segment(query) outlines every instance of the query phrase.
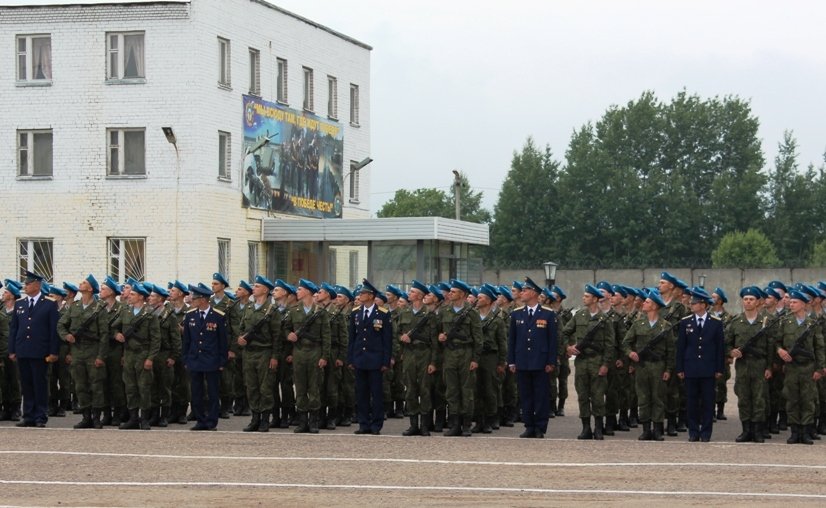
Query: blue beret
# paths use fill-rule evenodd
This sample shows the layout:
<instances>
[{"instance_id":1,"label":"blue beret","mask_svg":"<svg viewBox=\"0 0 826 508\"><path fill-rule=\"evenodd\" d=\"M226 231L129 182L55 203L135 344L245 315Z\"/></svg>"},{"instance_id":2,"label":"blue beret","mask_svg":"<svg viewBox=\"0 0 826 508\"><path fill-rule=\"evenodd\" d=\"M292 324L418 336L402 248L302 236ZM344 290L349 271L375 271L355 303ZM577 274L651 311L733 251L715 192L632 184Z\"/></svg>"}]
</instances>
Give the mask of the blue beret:
<instances>
[{"instance_id":1,"label":"blue beret","mask_svg":"<svg viewBox=\"0 0 826 508\"><path fill-rule=\"evenodd\" d=\"M43 282L45 281L45 277L41 275L31 271L26 270L28 271L25 271L25 282L29 283L32 282Z\"/></svg>"},{"instance_id":2,"label":"blue beret","mask_svg":"<svg viewBox=\"0 0 826 508\"><path fill-rule=\"evenodd\" d=\"M496 301L497 297L493 290L491 286L487 285L482 285L479 290L479 296L483 295L490 299L492 301Z\"/></svg>"},{"instance_id":3,"label":"blue beret","mask_svg":"<svg viewBox=\"0 0 826 508\"><path fill-rule=\"evenodd\" d=\"M518 281L514 280L512 284L512 287L515 288L520 291L523 289L523 284Z\"/></svg>"},{"instance_id":4,"label":"blue beret","mask_svg":"<svg viewBox=\"0 0 826 508\"><path fill-rule=\"evenodd\" d=\"M380 292L374 285L370 283L370 281L365 278L362 281L361 288L357 291L360 293L364 292L368 292L372 293L377 296Z\"/></svg>"},{"instance_id":5,"label":"blue beret","mask_svg":"<svg viewBox=\"0 0 826 508\"><path fill-rule=\"evenodd\" d=\"M483 283L480 287L480 289L484 287L488 288L497 298L499 295L499 288L496 286L489 283Z\"/></svg>"},{"instance_id":6,"label":"blue beret","mask_svg":"<svg viewBox=\"0 0 826 508\"><path fill-rule=\"evenodd\" d=\"M197 285L189 284L188 288L193 297L204 297L209 298L212 294L212 289L207 287L202 283L198 283Z\"/></svg>"},{"instance_id":7,"label":"blue beret","mask_svg":"<svg viewBox=\"0 0 826 508\"><path fill-rule=\"evenodd\" d=\"M756 286L752 286L748 286L744 287L740 290L739 295L742 298L746 296L752 296L758 299L762 298L760 294L761 293L760 289Z\"/></svg>"},{"instance_id":8,"label":"blue beret","mask_svg":"<svg viewBox=\"0 0 826 508\"><path fill-rule=\"evenodd\" d=\"M296 294L295 293L295 292L290 284L286 283L286 282L279 278L274 281L275 287L279 287L283 289L288 293Z\"/></svg>"},{"instance_id":9,"label":"blue beret","mask_svg":"<svg viewBox=\"0 0 826 508\"><path fill-rule=\"evenodd\" d=\"M331 298L335 299L337 295L337 291L335 287L330 284L323 282L320 289L324 290L325 291L329 294Z\"/></svg>"},{"instance_id":10,"label":"blue beret","mask_svg":"<svg viewBox=\"0 0 826 508\"><path fill-rule=\"evenodd\" d=\"M49 286L49 294L60 296L64 298L68 296L68 293L63 289L59 287L55 286Z\"/></svg>"},{"instance_id":11,"label":"blue beret","mask_svg":"<svg viewBox=\"0 0 826 508\"><path fill-rule=\"evenodd\" d=\"M318 292L318 286L311 281L307 279L301 278L298 282L298 287L302 287L307 290L314 294Z\"/></svg>"},{"instance_id":12,"label":"blue beret","mask_svg":"<svg viewBox=\"0 0 826 508\"><path fill-rule=\"evenodd\" d=\"M337 285L335 286L337 293L337 295L344 295L348 300L352 301L354 300L354 296L352 292L346 287L341 285Z\"/></svg>"},{"instance_id":13,"label":"blue beret","mask_svg":"<svg viewBox=\"0 0 826 508\"><path fill-rule=\"evenodd\" d=\"M470 295L471 293L474 297L478 297L479 293L479 289L475 287L471 287L471 288Z\"/></svg>"},{"instance_id":14,"label":"blue beret","mask_svg":"<svg viewBox=\"0 0 826 508\"><path fill-rule=\"evenodd\" d=\"M152 292L156 293L165 298L168 298L169 294L167 290L164 288L160 286L152 284Z\"/></svg>"},{"instance_id":15,"label":"blue beret","mask_svg":"<svg viewBox=\"0 0 826 508\"><path fill-rule=\"evenodd\" d=\"M605 290L608 294L613 296L614 295L614 291L612 286L609 282L605 281L601 281L596 284L597 289L601 290Z\"/></svg>"},{"instance_id":16,"label":"blue beret","mask_svg":"<svg viewBox=\"0 0 826 508\"><path fill-rule=\"evenodd\" d=\"M386 304L388 301L388 300L385 294L380 292L381 293L375 293L374 296L379 299Z\"/></svg>"},{"instance_id":17,"label":"blue beret","mask_svg":"<svg viewBox=\"0 0 826 508\"><path fill-rule=\"evenodd\" d=\"M179 280L175 280L170 283L168 287L170 289L175 288L182 292L183 294L187 295L189 294L189 290L187 286Z\"/></svg>"},{"instance_id":18,"label":"blue beret","mask_svg":"<svg viewBox=\"0 0 826 508\"><path fill-rule=\"evenodd\" d=\"M553 302L557 301L557 298L550 288L543 288L542 292L546 297L549 301Z\"/></svg>"},{"instance_id":19,"label":"blue beret","mask_svg":"<svg viewBox=\"0 0 826 508\"><path fill-rule=\"evenodd\" d=\"M797 283L794 287L794 291L795 290L805 293L808 297L815 297L819 296L817 290L809 285L801 283Z\"/></svg>"},{"instance_id":20,"label":"blue beret","mask_svg":"<svg viewBox=\"0 0 826 508\"><path fill-rule=\"evenodd\" d=\"M79 293L79 289L75 284L68 282L63 281L63 289L67 291L72 291L70 292ZM94 291L94 285L93 288L94 293L97 293L97 291Z\"/></svg>"},{"instance_id":21,"label":"blue beret","mask_svg":"<svg viewBox=\"0 0 826 508\"><path fill-rule=\"evenodd\" d=\"M594 286L590 284L586 284L584 289L585 293L591 294L599 299L603 299L603 296L599 289Z\"/></svg>"},{"instance_id":22,"label":"blue beret","mask_svg":"<svg viewBox=\"0 0 826 508\"><path fill-rule=\"evenodd\" d=\"M402 293L401 289L389 283L386 287L386 292L388 292L392 294L398 298L402 298Z\"/></svg>"},{"instance_id":23,"label":"blue beret","mask_svg":"<svg viewBox=\"0 0 826 508\"><path fill-rule=\"evenodd\" d=\"M134 286L139 284L139 282L135 279L131 277L128 277L126 280L125 284L129 285L130 286Z\"/></svg>"},{"instance_id":24,"label":"blue beret","mask_svg":"<svg viewBox=\"0 0 826 508\"><path fill-rule=\"evenodd\" d=\"M399 298L404 300L406 301L409 301L409 294L406 292L402 292L402 296Z\"/></svg>"},{"instance_id":25,"label":"blue beret","mask_svg":"<svg viewBox=\"0 0 826 508\"><path fill-rule=\"evenodd\" d=\"M440 301L444 301L444 296L442 292L441 288L434 284L429 286L430 293L437 297Z\"/></svg>"},{"instance_id":26,"label":"blue beret","mask_svg":"<svg viewBox=\"0 0 826 508\"><path fill-rule=\"evenodd\" d=\"M100 286L96 278L91 274L89 274L86 278L86 281L90 284L91 288L92 286L93 294L98 294L100 289Z\"/></svg>"},{"instance_id":27,"label":"blue beret","mask_svg":"<svg viewBox=\"0 0 826 508\"><path fill-rule=\"evenodd\" d=\"M120 295L122 291L121 287L111 276L107 276L104 281L104 285L108 286L112 290L115 295Z\"/></svg>"},{"instance_id":28,"label":"blue beret","mask_svg":"<svg viewBox=\"0 0 826 508\"><path fill-rule=\"evenodd\" d=\"M612 289L615 294L618 293L623 297L627 297L629 293L627 287L620 285L612 285Z\"/></svg>"},{"instance_id":29,"label":"blue beret","mask_svg":"<svg viewBox=\"0 0 826 508\"><path fill-rule=\"evenodd\" d=\"M4 283L7 288L10 287L14 287L18 289L18 293L22 288L22 284L18 281L10 279L4 279Z\"/></svg>"},{"instance_id":30,"label":"blue beret","mask_svg":"<svg viewBox=\"0 0 826 508\"><path fill-rule=\"evenodd\" d=\"M235 301L237 299L236 295L232 292L230 291L225 291L224 293L231 301Z\"/></svg>"},{"instance_id":31,"label":"blue beret","mask_svg":"<svg viewBox=\"0 0 826 508\"><path fill-rule=\"evenodd\" d=\"M820 290L825 291L826 291L826 282L824 281L819 281L817 284L817 286Z\"/></svg>"},{"instance_id":32,"label":"blue beret","mask_svg":"<svg viewBox=\"0 0 826 508\"><path fill-rule=\"evenodd\" d=\"M672 274L666 271L665 271L661 273L660 278L662 280L664 280L674 285L675 287L679 285L678 279Z\"/></svg>"},{"instance_id":33,"label":"blue beret","mask_svg":"<svg viewBox=\"0 0 826 508\"><path fill-rule=\"evenodd\" d=\"M148 297L150 293L148 289L143 285L145 284L137 283L132 286L132 291L137 293L145 297Z\"/></svg>"},{"instance_id":34,"label":"blue beret","mask_svg":"<svg viewBox=\"0 0 826 508\"><path fill-rule=\"evenodd\" d=\"M809 297L804 293L803 292L796 289L794 289L788 292L788 294L790 299L795 299L800 300L806 303L809 303L810 301Z\"/></svg>"},{"instance_id":35,"label":"blue beret","mask_svg":"<svg viewBox=\"0 0 826 508\"><path fill-rule=\"evenodd\" d=\"M677 278L677 282L676 286L681 289L685 291L688 290L688 283L681 279Z\"/></svg>"},{"instance_id":36,"label":"blue beret","mask_svg":"<svg viewBox=\"0 0 826 508\"><path fill-rule=\"evenodd\" d=\"M665 307L666 305L660 294L658 290L652 289L648 291L641 291L643 297L652 301L656 304L661 308Z\"/></svg>"},{"instance_id":37,"label":"blue beret","mask_svg":"<svg viewBox=\"0 0 826 508\"><path fill-rule=\"evenodd\" d=\"M362 284L356 284L356 285L353 289L353 291L352 291L354 295L358 295L361 292L362 286L363 288Z\"/></svg>"},{"instance_id":38,"label":"blue beret","mask_svg":"<svg viewBox=\"0 0 826 508\"><path fill-rule=\"evenodd\" d=\"M768 294L763 290L761 288L757 287L758 291L759 289L760 297L763 298L768 298ZM772 288L772 291L776 294L778 299L780 299L781 298L779 294L774 290Z\"/></svg>"},{"instance_id":39,"label":"blue beret","mask_svg":"<svg viewBox=\"0 0 826 508\"><path fill-rule=\"evenodd\" d=\"M454 279L451 283L451 289L455 288L460 290L468 294L472 293L471 292L471 288L468 284L463 281L459 279Z\"/></svg>"},{"instance_id":40,"label":"blue beret","mask_svg":"<svg viewBox=\"0 0 826 508\"><path fill-rule=\"evenodd\" d=\"M778 300L782 299L781 295L775 289L770 287L766 287L765 289L761 290L761 294L766 295L762 297L772 297Z\"/></svg>"},{"instance_id":41,"label":"blue beret","mask_svg":"<svg viewBox=\"0 0 826 508\"><path fill-rule=\"evenodd\" d=\"M221 283L226 287L229 287L230 285L224 275L216 271L213 275L213 280L217 281Z\"/></svg>"},{"instance_id":42,"label":"blue beret","mask_svg":"<svg viewBox=\"0 0 826 508\"><path fill-rule=\"evenodd\" d=\"M21 296L21 289L15 285L13 284L9 284L6 280L6 290L13 294L15 298L20 298Z\"/></svg>"},{"instance_id":43,"label":"blue beret","mask_svg":"<svg viewBox=\"0 0 826 508\"><path fill-rule=\"evenodd\" d=\"M240 280L239 283L239 287L245 290L250 293L252 293L252 286L245 280ZM274 289L274 284L273 287Z\"/></svg>"},{"instance_id":44,"label":"blue beret","mask_svg":"<svg viewBox=\"0 0 826 508\"><path fill-rule=\"evenodd\" d=\"M724 303L728 303L728 299L723 289L719 287L718 287L714 289L713 293L716 293L719 297L720 300Z\"/></svg>"},{"instance_id":45,"label":"blue beret","mask_svg":"<svg viewBox=\"0 0 826 508\"><path fill-rule=\"evenodd\" d=\"M689 294L693 300L700 300L709 305L713 303L710 295L702 288L696 286L687 290Z\"/></svg>"},{"instance_id":46,"label":"blue beret","mask_svg":"<svg viewBox=\"0 0 826 508\"><path fill-rule=\"evenodd\" d=\"M563 300L567 298L567 294L557 285L552 286L552 291L558 295Z\"/></svg>"},{"instance_id":47,"label":"blue beret","mask_svg":"<svg viewBox=\"0 0 826 508\"><path fill-rule=\"evenodd\" d=\"M411 283L411 288L416 289L420 291L425 295L429 293L430 291L426 285L414 279Z\"/></svg>"},{"instance_id":48,"label":"blue beret","mask_svg":"<svg viewBox=\"0 0 826 508\"><path fill-rule=\"evenodd\" d=\"M782 282L778 280L774 280L770 282L769 281L768 287L776 290L779 289L787 293L788 293L788 289L786 285Z\"/></svg>"},{"instance_id":49,"label":"blue beret","mask_svg":"<svg viewBox=\"0 0 826 508\"><path fill-rule=\"evenodd\" d=\"M40 291L43 296L46 296L50 294L51 286L44 280L41 285L41 289Z\"/></svg>"},{"instance_id":50,"label":"blue beret","mask_svg":"<svg viewBox=\"0 0 826 508\"><path fill-rule=\"evenodd\" d=\"M808 285L812 292L814 297L824 298L824 292L819 288L815 285Z\"/></svg>"},{"instance_id":51,"label":"blue beret","mask_svg":"<svg viewBox=\"0 0 826 508\"><path fill-rule=\"evenodd\" d=\"M503 285L502 285L498 287L499 294L505 297L508 301L512 302L514 298L510 290L507 286Z\"/></svg>"},{"instance_id":52,"label":"blue beret","mask_svg":"<svg viewBox=\"0 0 826 508\"><path fill-rule=\"evenodd\" d=\"M275 284L267 278L261 275L256 275L254 279L254 284L258 284L263 285L267 287L269 291L271 291L275 288Z\"/></svg>"},{"instance_id":53,"label":"blue beret","mask_svg":"<svg viewBox=\"0 0 826 508\"><path fill-rule=\"evenodd\" d=\"M541 295L543 289L537 284L529 277L525 275L523 284L521 288L522 290L529 289L534 291Z\"/></svg>"}]
</instances>

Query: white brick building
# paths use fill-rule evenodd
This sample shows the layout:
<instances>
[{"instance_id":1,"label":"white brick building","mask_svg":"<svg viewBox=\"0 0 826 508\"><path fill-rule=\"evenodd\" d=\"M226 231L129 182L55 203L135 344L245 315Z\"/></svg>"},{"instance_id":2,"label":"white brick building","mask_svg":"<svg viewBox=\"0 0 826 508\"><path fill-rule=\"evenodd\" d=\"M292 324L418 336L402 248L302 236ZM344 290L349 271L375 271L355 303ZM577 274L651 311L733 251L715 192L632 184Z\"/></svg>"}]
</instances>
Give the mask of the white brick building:
<instances>
[{"instance_id":1,"label":"white brick building","mask_svg":"<svg viewBox=\"0 0 826 508\"><path fill-rule=\"evenodd\" d=\"M57 281L78 280L88 273L143 277L158 283L175 278L208 281L215 270L224 270L233 284L255 272L287 277L317 275L307 252L262 241L262 219L297 217L242 206L242 163L244 159L244 94L301 111L308 110L340 130L344 152L335 154L344 170L337 183L342 190L343 218L356 219L369 217L369 167L353 173L352 165L370 156L370 46L260 0L58 1L0 1L0 47L7 56L0 78L0 192L2 231L0 238L0 276L16 278L22 269L33 266ZM354 256L349 251L349 269L363 271L367 256ZM168 142L162 127L172 127L176 145Z\"/></svg>"}]
</instances>

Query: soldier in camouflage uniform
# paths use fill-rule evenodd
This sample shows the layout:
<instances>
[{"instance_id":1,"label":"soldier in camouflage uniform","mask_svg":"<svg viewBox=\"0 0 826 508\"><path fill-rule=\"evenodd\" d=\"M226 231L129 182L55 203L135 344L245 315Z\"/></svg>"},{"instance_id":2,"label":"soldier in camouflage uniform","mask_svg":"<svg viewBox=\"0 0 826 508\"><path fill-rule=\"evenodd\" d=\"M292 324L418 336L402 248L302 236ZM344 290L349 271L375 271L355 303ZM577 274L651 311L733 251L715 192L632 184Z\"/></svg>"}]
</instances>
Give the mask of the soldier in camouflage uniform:
<instances>
[{"instance_id":1,"label":"soldier in camouflage uniform","mask_svg":"<svg viewBox=\"0 0 826 508\"><path fill-rule=\"evenodd\" d=\"M722 378L716 379L716 409L715 420L727 420L724 410L727 399L727 383L731 378L731 370L732 358L727 355L726 360L724 374ZM708 312L719 319L723 322L724 327L730 323L734 316L727 311L724 306L728 301L727 297L723 289L717 287L712 294L713 305Z\"/></svg>"},{"instance_id":2,"label":"soldier in camouflage uniform","mask_svg":"<svg viewBox=\"0 0 826 508\"><path fill-rule=\"evenodd\" d=\"M281 279L277 279L272 295L279 314L282 340L280 347L279 367L276 372L276 385L273 390L274 400L272 427L287 428L292 424L296 424L295 395L293 383L293 343L287 340L287 335L284 329L289 309L295 306L295 288Z\"/></svg>"},{"instance_id":3,"label":"soldier in camouflage uniform","mask_svg":"<svg viewBox=\"0 0 826 508\"><path fill-rule=\"evenodd\" d=\"M571 373L570 364L570 358L567 352L567 345L564 340L559 340L559 349L558 368L555 369L557 378L557 393L556 400L551 400L551 411L557 416L565 416L564 407L569 394L568 387L568 379ZM573 318L573 314L571 310L563 307L562 303L568 297L559 286L555 285L551 288L556 297L555 301L551 306L559 320L559 330L562 330L567 323Z\"/></svg>"},{"instance_id":4,"label":"soldier in camouflage uniform","mask_svg":"<svg viewBox=\"0 0 826 508\"><path fill-rule=\"evenodd\" d=\"M791 433L787 443L813 444L807 428L813 423L815 399L817 395L815 383L821 378L824 361L823 335L816 322L807 313L805 307L810 298L800 291L792 290L789 294L789 314L781 319L776 345L778 355L784 362L785 377L783 390Z\"/></svg>"},{"instance_id":5,"label":"soldier in camouflage uniform","mask_svg":"<svg viewBox=\"0 0 826 508\"><path fill-rule=\"evenodd\" d=\"M625 399L625 384L627 376L627 360L622 351L622 341L625 334L624 316L618 311L617 307L623 296L614 289L620 287L612 285L606 281L601 281L596 286L603 295L600 305L600 310L611 320L614 331L614 361L610 364L607 377L606 400L606 416L603 434L607 436L613 436L618 423L617 416L620 412L623 405L628 403Z\"/></svg>"},{"instance_id":6,"label":"soldier in camouflage uniform","mask_svg":"<svg viewBox=\"0 0 826 508\"><path fill-rule=\"evenodd\" d=\"M405 414L404 408L405 396L405 390L401 350L401 344L399 340L400 334L400 329L398 321L402 308L400 300L404 293L398 287L391 285L387 285L384 295L391 314L391 320L393 323L393 346L392 367L391 372L386 373L389 377L390 381L389 386L390 391L386 394L385 403L389 405L386 409L387 417L398 418L403 418Z\"/></svg>"},{"instance_id":7,"label":"soldier in camouflage uniform","mask_svg":"<svg viewBox=\"0 0 826 508\"><path fill-rule=\"evenodd\" d=\"M498 418L497 413L497 378L503 375L507 365L507 329L508 325L502 316L504 314L493 305L496 299L493 286L483 285L480 289L476 301L476 308L480 315L483 340L477 375L477 383L475 401L476 424L470 431L477 433L491 433Z\"/></svg>"},{"instance_id":8,"label":"soldier in camouflage uniform","mask_svg":"<svg viewBox=\"0 0 826 508\"><path fill-rule=\"evenodd\" d=\"M187 410L191 396L191 386L190 379L183 362L179 357L173 365L173 378L171 398L171 409L169 417L169 423L186 424L186 418ZM185 302L185 297L190 294L187 286L178 280L169 283L169 293L168 304L176 322L179 336L182 337L184 320L190 307Z\"/></svg>"},{"instance_id":9,"label":"soldier in camouflage uniform","mask_svg":"<svg viewBox=\"0 0 826 508\"><path fill-rule=\"evenodd\" d=\"M153 313L158 317L161 335L160 349L153 365L152 407L151 411L150 426L166 427L170 416L172 400L172 389L174 377L174 365L181 359L181 344L182 340L178 321L170 305L165 302L169 295L167 290L154 284L148 302L153 309Z\"/></svg>"},{"instance_id":10,"label":"soldier in camouflage uniform","mask_svg":"<svg viewBox=\"0 0 826 508\"><path fill-rule=\"evenodd\" d=\"M643 303L642 311L632 323L625 335L622 344L624 354L634 363L634 378L639 406L639 417L643 427L639 440L647 440L662 441L664 432L665 401L666 385L675 367L675 340L672 324L659 316L659 311L665 304L657 291L653 290L648 293Z\"/></svg>"},{"instance_id":11,"label":"soldier in camouflage uniform","mask_svg":"<svg viewBox=\"0 0 826 508\"><path fill-rule=\"evenodd\" d=\"M107 335L108 345L105 359L104 398L104 410L101 421L104 426L112 425L119 426L127 410L125 387L123 379L123 344L115 339L112 327L125 303L117 301L116 297L122 294L124 288L108 275L100 288L100 300L104 306L103 312L107 320ZM127 298L123 297L125 302Z\"/></svg>"},{"instance_id":12,"label":"soldier in camouflage uniform","mask_svg":"<svg viewBox=\"0 0 826 508\"><path fill-rule=\"evenodd\" d=\"M300 278L297 289L298 304L289 310L284 326L287 338L293 345L293 359L296 400L299 422L296 433L318 433L319 411L321 406L320 393L324 369L329 361L331 349L330 324L328 312L313 303L313 296L319 289L313 282Z\"/></svg>"},{"instance_id":13,"label":"soldier in camouflage uniform","mask_svg":"<svg viewBox=\"0 0 826 508\"><path fill-rule=\"evenodd\" d=\"M674 325L690 313L679 299L683 293L679 280L668 272L662 272L658 287L661 296L666 306L660 309L660 317ZM684 390L680 379L672 373L668 383L666 401L667 435L672 437L677 436L677 432L684 428L685 414L684 401L680 391ZM678 414L680 418L678 423Z\"/></svg>"},{"instance_id":14,"label":"soldier in camouflage uniform","mask_svg":"<svg viewBox=\"0 0 826 508\"><path fill-rule=\"evenodd\" d=\"M99 292L99 285L94 276L90 275L81 282L79 288L81 299L70 304L59 320L57 327L60 338L72 347L72 376L74 380L78 398L78 406L83 416L80 422L73 428L102 428L101 415L104 405L105 360L108 354L108 322L104 303L97 302L93 296Z\"/></svg>"},{"instance_id":15,"label":"soldier in camouflage uniform","mask_svg":"<svg viewBox=\"0 0 826 508\"><path fill-rule=\"evenodd\" d=\"M568 343L567 352L570 356L575 356L575 387L577 392L582 430L577 438L603 440L603 428L602 419L605 415L605 395L607 387L607 376L609 365L615 361L615 343L614 328L610 318L600 311L598 304L603 294L594 286L586 284L582 299L584 307L575 313L572 319L563 327L563 342ZM591 416L595 417L593 433L590 427Z\"/></svg>"},{"instance_id":16,"label":"soldier in camouflage uniform","mask_svg":"<svg viewBox=\"0 0 826 508\"><path fill-rule=\"evenodd\" d=\"M49 375L49 409L48 416L64 417L67 410L72 408L71 393L72 380L70 371L72 362L71 345L61 338L58 359L48 367ZM56 286L49 286L47 292L55 301L58 308L59 316L63 316L69 308L67 297L69 292Z\"/></svg>"},{"instance_id":17,"label":"soldier in camouflage uniform","mask_svg":"<svg viewBox=\"0 0 826 508\"><path fill-rule=\"evenodd\" d=\"M327 283L322 283L321 287L315 296L315 300L318 305L322 306L329 316L330 324L331 348L331 357L324 369L323 382L320 392L321 398L321 405L319 427L329 430L335 430L338 415L339 393L344 364L346 362L348 338L347 319L348 314L342 314L342 308L334 302L338 295L336 288Z\"/></svg>"},{"instance_id":18,"label":"soldier in camouflage uniform","mask_svg":"<svg viewBox=\"0 0 826 508\"><path fill-rule=\"evenodd\" d=\"M786 404L783 393L785 374L783 367L785 363L775 352L772 359L772 377L769 381L769 424L770 432L774 434L788 430ZM774 280L769 283L766 289L768 298L765 299L765 311L772 317L779 315L786 315L788 311L786 304L788 300L788 288L780 281ZM772 337L776 339L779 332L780 322L776 322L777 329L772 330Z\"/></svg>"},{"instance_id":19,"label":"soldier in camouflage uniform","mask_svg":"<svg viewBox=\"0 0 826 508\"><path fill-rule=\"evenodd\" d=\"M228 360L221 372L220 399L220 419L229 419L234 399L244 395L234 393L236 385L236 378L241 375L239 363L237 359L239 347L236 341L230 339L228 356ZM215 272L211 285L213 294L210 300L210 306L225 315L228 337L237 337L240 318L232 309L234 303L224 292L231 285L222 273Z\"/></svg>"},{"instance_id":20,"label":"soldier in camouflage uniform","mask_svg":"<svg viewBox=\"0 0 826 508\"><path fill-rule=\"evenodd\" d=\"M444 347L442 343L437 340L437 347L434 365L436 369L432 380L431 397L434 418L433 431L438 432L442 432L446 423L446 408L447 404L445 396L445 387L444 378L442 374L444 363ZM444 297L439 287L435 285L428 285L429 294L428 292L422 300L429 312L433 313L435 318L434 333L438 334L439 324L441 319L439 315L444 304Z\"/></svg>"},{"instance_id":21,"label":"soldier in camouflage uniform","mask_svg":"<svg viewBox=\"0 0 826 508\"><path fill-rule=\"evenodd\" d=\"M0 389L2 393L3 406L0 412L0 420L6 420L19 421L21 416L21 409L22 397L18 369L6 353L0 360L1 366L0 371ZM5 290L2 294L2 306L0 310L7 319L6 328L10 327L11 315L14 310L15 301L21 296L21 284L15 280L4 279Z\"/></svg>"},{"instance_id":22,"label":"soldier in camouflage uniform","mask_svg":"<svg viewBox=\"0 0 826 508\"><path fill-rule=\"evenodd\" d=\"M355 376L354 371L346 367L346 365L341 368L341 375L338 388L338 399L339 403L337 413L339 417L336 422L336 426L349 427L352 423L353 414L355 405ZM350 314L354 297L353 293L348 288L338 285L335 287L337 295L335 302L339 308L340 315L343 317L347 326L347 318ZM345 329L345 340L349 342L349 337L348 330ZM345 355L348 348L345 347ZM344 360L346 364L346 355Z\"/></svg>"},{"instance_id":23,"label":"soldier in camouflage uniform","mask_svg":"<svg viewBox=\"0 0 826 508\"><path fill-rule=\"evenodd\" d=\"M404 360L404 374L406 389L406 410L411 424L402 434L406 436L424 435L429 436L433 426L432 405L431 394L437 359L439 353L436 335L436 316L429 311L423 301L430 291L425 284L414 280L408 293L409 305L401 314L399 320L401 349Z\"/></svg>"}]
</instances>

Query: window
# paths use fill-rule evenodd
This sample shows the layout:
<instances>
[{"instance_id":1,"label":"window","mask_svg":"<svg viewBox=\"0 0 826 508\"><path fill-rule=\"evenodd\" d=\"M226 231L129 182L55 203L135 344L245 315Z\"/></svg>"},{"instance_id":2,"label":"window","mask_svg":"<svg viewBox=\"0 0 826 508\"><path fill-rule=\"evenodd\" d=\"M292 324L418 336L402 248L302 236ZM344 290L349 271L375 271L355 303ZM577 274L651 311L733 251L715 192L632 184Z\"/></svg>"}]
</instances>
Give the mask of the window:
<instances>
[{"instance_id":1,"label":"window","mask_svg":"<svg viewBox=\"0 0 826 508\"><path fill-rule=\"evenodd\" d=\"M337 92L337 78L332 76L328 76L328 117L332 119L337 119L338 117L337 113L338 109Z\"/></svg>"},{"instance_id":2,"label":"window","mask_svg":"<svg viewBox=\"0 0 826 508\"><path fill-rule=\"evenodd\" d=\"M51 52L51 40L50 35L21 35L17 37L17 81L48 81L52 79Z\"/></svg>"},{"instance_id":3,"label":"window","mask_svg":"<svg viewBox=\"0 0 826 508\"><path fill-rule=\"evenodd\" d=\"M352 84L350 86L350 123L355 126L359 126L359 89L358 85Z\"/></svg>"},{"instance_id":4,"label":"window","mask_svg":"<svg viewBox=\"0 0 826 508\"><path fill-rule=\"evenodd\" d=\"M107 129L108 152L109 156L108 171L108 176L123 176L146 175L145 160L145 129Z\"/></svg>"},{"instance_id":5,"label":"window","mask_svg":"<svg viewBox=\"0 0 826 508\"><path fill-rule=\"evenodd\" d=\"M27 239L18 239L18 266L19 280L24 280L26 271L31 271L44 276L47 282L53 282L53 240L44 238L34 239Z\"/></svg>"},{"instance_id":6,"label":"window","mask_svg":"<svg viewBox=\"0 0 826 508\"><path fill-rule=\"evenodd\" d=\"M18 176L23 177L50 177L53 173L53 137L52 130L21 130L17 132L18 136Z\"/></svg>"},{"instance_id":7,"label":"window","mask_svg":"<svg viewBox=\"0 0 826 508\"><path fill-rule=\"evenodd\" d=\"M143 281L145 277L145 238L108 238L108 245L109 273L116 280L121 283L131 277L139 281Z\"/></svg>"},{"instance_id":8,"label":"window","mask_svg":"<svg viewBox=\"0 0 826 508\"><path fill-rule=\"evenodd\" d=\"M249 93L253 95L260 96L260 53L257 49L249 48L250 72L250 80Z\"/></svg>"},{"instance_id":9,"label":"window","mask_svg":"<svg viewBox=\"0 0 826 508\"><path fill-rule=\"evenodd\" d=\"M351 250L349 253L349 286L354 287L358 282L359 258L359 252L355 250Z\"/></svg>"},{"instance_id":10,"label":"window","mask_svg":"<svg viewBox=\"0 0 826 508\"><path fill-rule=\"evenodd\" d=\"M126 33L107 33L107 79L113 80L145 78L144 37L144 32L128 32Z\"/></svg>"},{"instance_id":11,"label":"window","mask_svg":"<svg viewBox=\"0 0 826 508\"><path fill-rule=\"evenodd\" d=\"M219 51L219 77L218 82L219 86L230 87L231 85L230 62L230 41L224 38L218 37Z\"/></svg>"},{"instance_id":12,"label":"window","mask_svg":"<svg viewBox=\"0 0 826 508\"><path fill-rule=\"evenodd\" d=\"M313 74L313 70L304 66L303 70L304 74L304 97L303 108L308 111L314 111L314 102L313 97L314 93Z\"/></svg>"},{"instance_id":13,"label":"window","mask_svg":"<svg viewBox=\"0 0 826 508\"><path fill-rule=\"evenodd\" d=\"M288 90L287 86L288 72L287 60L279 58L277 60L277 101L284 104L288 103Z\"/></svg>"},{"instance_id":14,"label":"window","mask_svg":"<svg viewBox=\"0 0 826 508\"><path fill-rule=\"evenodd\" d=\"M253 281L255 277L259 272L259 242L254 242L250 241L252 242L248 242L248 281Z\"/></svg>"},{"instance_id":15,"label":"window","mask_svg":"<svg viewBox=\"0 0 826 508\"><path fill-rule=\"evenodd\" d=\"M230 239L218 238L218 264L217 271L225 276L229 281L230 275L229 269L230 267Z\"/></svg>"},{"instance_id":16,"label":"window","mask_svg":"<svg viewBox=\"0 0 826 508\"><path fill-rule=\"evenodd\" d=\"M349 178L350 178L349 199L350 203L359 203L359 188L360 170L355 170L354 167L358 162L352 161L351 160Z\"/></svg>"},{"instance_id":17,"label":"window","mask_svg":"<svg viewBox=\"0 0 826 508\"><path fill-rule=\"evenodd\" d=\"M218 178L227 180L231 180L231 134L228 132L218 131L219 142L218 159Z\"/></svg>"}]
</instances>

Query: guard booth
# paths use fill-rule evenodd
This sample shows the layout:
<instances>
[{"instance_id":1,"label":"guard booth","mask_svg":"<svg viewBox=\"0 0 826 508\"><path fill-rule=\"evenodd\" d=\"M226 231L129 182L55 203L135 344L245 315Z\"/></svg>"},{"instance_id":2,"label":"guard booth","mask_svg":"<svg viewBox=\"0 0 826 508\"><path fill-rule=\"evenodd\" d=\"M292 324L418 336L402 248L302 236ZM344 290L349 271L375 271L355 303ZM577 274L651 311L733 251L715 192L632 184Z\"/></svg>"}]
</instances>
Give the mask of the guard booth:
<instances>
[{"instance_id":1,"label":"guard booth","mask_svg":"<svg viewBox=\"0 0 826 508\"><path fill-rule=\"evenodd\" d=\"M288 219L268 218L262 219L262 241L267 243L267 276L293 282L303 277L316 281L326 281L352 288L366 277L377 285L394 284L406 289L413 278L428 283L455 278L459 278L471 284L480 284L483 272L481 249L489 244L489 225L436 217L414 217L408 218L352 219Z\"/></svg>"}]
</instances>

